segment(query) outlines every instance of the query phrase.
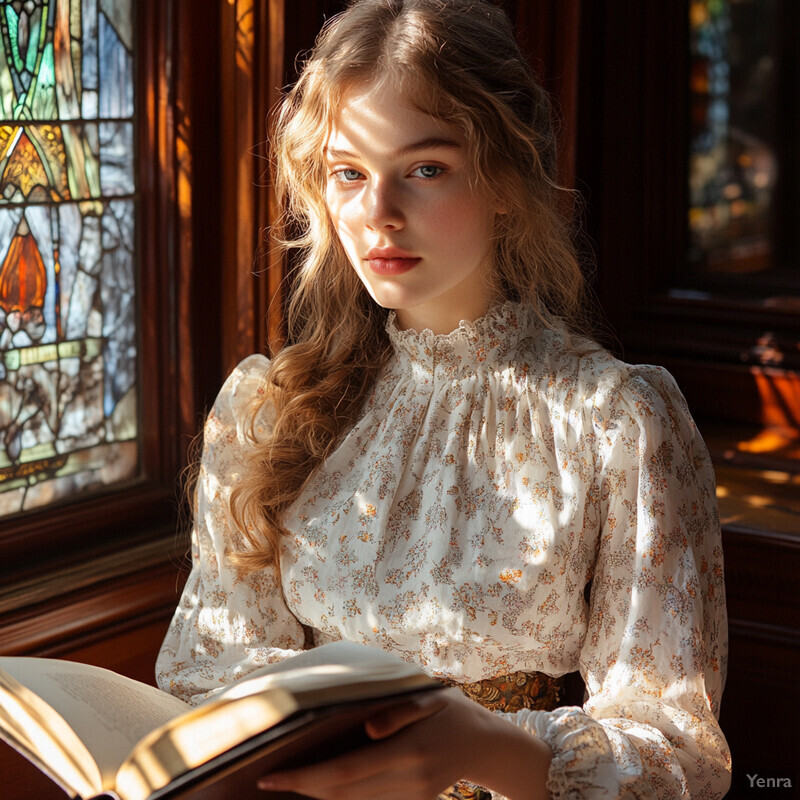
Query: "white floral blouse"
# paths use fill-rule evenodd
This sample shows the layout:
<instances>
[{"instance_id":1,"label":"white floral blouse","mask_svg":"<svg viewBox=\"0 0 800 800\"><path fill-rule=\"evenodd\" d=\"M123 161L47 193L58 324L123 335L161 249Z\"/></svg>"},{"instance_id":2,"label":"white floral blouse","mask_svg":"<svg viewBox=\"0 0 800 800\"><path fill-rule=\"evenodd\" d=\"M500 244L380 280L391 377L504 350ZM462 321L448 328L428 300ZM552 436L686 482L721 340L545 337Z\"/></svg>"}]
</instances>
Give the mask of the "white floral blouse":
<instances>
[{"instance_id":1,"label":"white floral blouse","mask_svg":"<svg viewBox=\"0 0 800 800\"><path fill-rule=\"evenodd\" d=\"M716 720L728 657L722 557L713 472L703 443L671 376L659 367L623 365L601 349L540 325L530 308L508 302L446 336L396 330L391 315L387 327L395 352L370 394L363 415L291 509L285 521L290 534L282 553L282 593L270 570L242 579L231 566L228 555L244 543L232 524L227 501L244 463L243 417L268 365L264 356L249 356L228 378L207 421L193 537L193 567L156 666L160 687L193 702L265 663L290 656L305 646L304 624L317 644L344 638L392 650L434 675L465 683L517 671L562 675L580 669L589 695L583 706L504 715L545 740L554 751L548 786L554 798L714 798L723 795L729 784L730 755ZM590 603L583 591L591 580Z\"/></svg>"}]
</instances>

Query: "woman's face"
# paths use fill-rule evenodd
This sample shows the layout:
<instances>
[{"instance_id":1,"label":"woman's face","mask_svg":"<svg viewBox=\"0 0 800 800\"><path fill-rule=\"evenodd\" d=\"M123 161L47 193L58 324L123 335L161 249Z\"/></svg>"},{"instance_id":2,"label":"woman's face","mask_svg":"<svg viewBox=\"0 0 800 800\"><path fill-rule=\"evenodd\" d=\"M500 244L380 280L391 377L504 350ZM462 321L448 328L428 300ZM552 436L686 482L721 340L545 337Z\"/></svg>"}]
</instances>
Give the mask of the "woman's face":
<instances>
[{"instance_id":1,"label":"woman's face","mask_svg":"<svg viewBox=\"0 0 800 800\"><path fill-rule=\"evenodd\" d=\"M327 209L349 261L374 300L382 307L396 309L398 326L447 334L463 319L475 319L484 314L496 294L492 285L492 240L496 208L474 188L474 175L467 158L466 147L455 127L411 107L397 91L388 85L366 85L346 92L325 147Z\"/></svg>"}]
</instances>

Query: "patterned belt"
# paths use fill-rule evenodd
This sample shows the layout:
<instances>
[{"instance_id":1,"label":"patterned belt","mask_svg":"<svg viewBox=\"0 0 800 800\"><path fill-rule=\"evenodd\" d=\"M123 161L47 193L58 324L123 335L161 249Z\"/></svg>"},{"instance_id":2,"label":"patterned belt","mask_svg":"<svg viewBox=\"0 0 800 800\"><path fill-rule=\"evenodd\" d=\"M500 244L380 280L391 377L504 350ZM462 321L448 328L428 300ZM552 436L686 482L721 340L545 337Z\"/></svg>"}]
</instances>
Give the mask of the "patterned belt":
<instances>
[{"instance_id":1,"label":"patterned belt","mask_svg":"<svg viewBox=\"0 0 800 800\"><path fill-rule=\"evenodd\" d=\"M563 678L556 678L537 672L532 673L516 672L511 674L500 676L466 684L444 679L444 683L457 687L469 698L479 703L490 710L512 713L522 709L541 710L551 711L557 707L563 688ZM460 782L438 796L437 800L492 800L492 792L460 780Z\"/></svg>"},{"instance_id":2,"label":"patterned belt","mask_svg":"<svg viewBox=\"0 0 800 800\"><path fill-rule=\"evenodd\" d=\"M492 711L501 711L511 713L524 709L552 711L558 706L563 687L563 678L555 678L539 672L530 673L516 672L507 675L499 676L471 683L459 683L446 679L442 682L457 687L468 697Z\"/></svg>"}]
</instances>

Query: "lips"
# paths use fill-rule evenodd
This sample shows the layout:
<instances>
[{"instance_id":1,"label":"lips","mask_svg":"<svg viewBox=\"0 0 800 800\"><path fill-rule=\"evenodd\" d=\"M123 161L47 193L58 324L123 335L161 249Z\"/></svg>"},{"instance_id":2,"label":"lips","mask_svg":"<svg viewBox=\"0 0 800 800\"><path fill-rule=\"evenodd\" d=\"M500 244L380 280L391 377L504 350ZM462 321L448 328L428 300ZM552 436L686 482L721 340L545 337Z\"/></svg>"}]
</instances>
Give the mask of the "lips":
<instances>
[{"instance_id":1,"label":"lips","mask_svg":"<svg viewBox=\"0 0 800 800\"><path fill-rule=\"evenodd\" d=\"M399 248L388 247L386 248L373 248L368 251L366 259L372 272L378 275L400 275L412 269L420 262L421 258Z\"/></svg>"}]
</instances>

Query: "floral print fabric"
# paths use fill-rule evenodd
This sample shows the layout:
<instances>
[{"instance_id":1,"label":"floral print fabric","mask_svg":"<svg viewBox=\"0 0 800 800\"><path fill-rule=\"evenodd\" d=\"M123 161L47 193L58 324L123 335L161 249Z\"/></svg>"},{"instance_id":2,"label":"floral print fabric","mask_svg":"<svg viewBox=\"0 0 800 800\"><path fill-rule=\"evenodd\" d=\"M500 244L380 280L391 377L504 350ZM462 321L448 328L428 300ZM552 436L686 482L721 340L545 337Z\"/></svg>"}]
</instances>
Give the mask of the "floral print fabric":
<instances>
[{"instance_id":1,"label":"floral print fabric","mask_svg":"<svg viewBox=\"0 0 800 800\"><path fill-rule=\"evenodd\" d=\"M580 669L589 695L583 706L541 711L525 709L503 716L546 740L555 751L548 785L554 798L719 798L729 786L730 757L716 720L728 657L722 558L713 473L705 448L670 375L658 367L625 365L590 343L542 326L530 307L508 302L446 336L396 330L391 314L387 327L395 352L367 399L362 417L310 482L287 515L280 588L271 570L241 578L230 565L229 552L244 545L229 516L227 498L245 464L244 415L268 364L262 356L249 357L228 378L207 421L193 537L193 567L157 664L161 687L193 702L265 663L287 657L306 646L308 630L317 644L343 638L391 649L436 676L465 684L517 672L543 672L555 678ZM257 423L263 429L270 423L266 411Z\"/></svg>"}]
</instances>

